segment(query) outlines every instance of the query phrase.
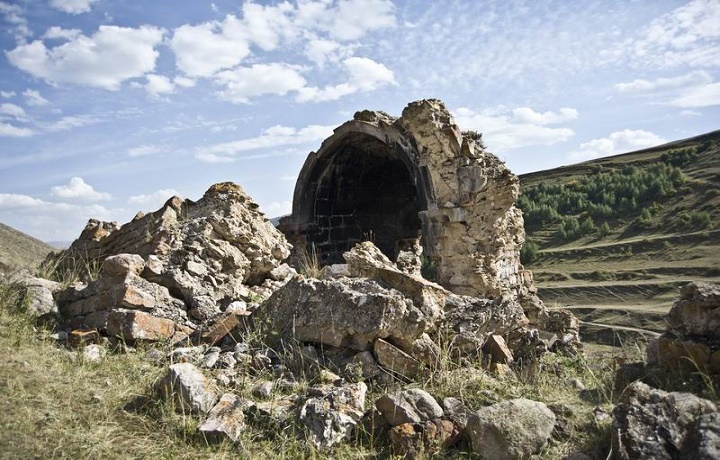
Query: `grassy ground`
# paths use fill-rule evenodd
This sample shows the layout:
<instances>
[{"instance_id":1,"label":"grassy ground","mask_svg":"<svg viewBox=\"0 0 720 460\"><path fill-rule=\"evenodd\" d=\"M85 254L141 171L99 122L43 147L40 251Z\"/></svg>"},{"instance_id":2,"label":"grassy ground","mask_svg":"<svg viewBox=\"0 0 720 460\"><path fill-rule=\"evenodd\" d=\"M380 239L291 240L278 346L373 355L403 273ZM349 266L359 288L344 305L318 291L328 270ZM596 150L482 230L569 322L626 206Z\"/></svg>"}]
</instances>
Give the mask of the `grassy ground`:
<instances>
[{"instance_id":1,"label":"grassy ground","mask_svg":"<svg viewBox=\"0 0 720 460\"><path fill-rule=\"evenodd\" d=\"M196 432L199 418L176 412L170 402L163 401L150 390L164 372L164 367L149 363L142 348L132 353L111 353L99 363L84 362L79 352L67 349L50 338L48 331L38 327L17 308L18 292L11 286L0 283L0 385L0 458L119 458L253 458L293 459L316 458L391 458L384 435L365 436L331 451L319 452L297 437L301 427L283 430L261 426L249 426L238 444L210 442ZM442 359L436 369L426 371L412 386L424 388L439 399L448 396L457 397L473 410L509 398L524 397L545 402L559 415L558 430L540 458L556 459L580 450L598 459L606 457L610 447L610 419L597 420L592 409L598 406L609 413L619 391L613 389L613 370L619 359L642 352L639 348L592 347L586 355L574 357L548 355L539 366L519 371L516 376L492 377L477 363L462 368ZM373 401L390 388L371 385L366 405L369 410ZM272 377L247 374L247 385L231 389L241 395L246 393L256 379ZM474 458L465 447L454 451L455 458ZM582 382L587 389L580 391L574 379ZM444 458L451 453L444 452L437 458Z\"/></svg>"}]
</instances>

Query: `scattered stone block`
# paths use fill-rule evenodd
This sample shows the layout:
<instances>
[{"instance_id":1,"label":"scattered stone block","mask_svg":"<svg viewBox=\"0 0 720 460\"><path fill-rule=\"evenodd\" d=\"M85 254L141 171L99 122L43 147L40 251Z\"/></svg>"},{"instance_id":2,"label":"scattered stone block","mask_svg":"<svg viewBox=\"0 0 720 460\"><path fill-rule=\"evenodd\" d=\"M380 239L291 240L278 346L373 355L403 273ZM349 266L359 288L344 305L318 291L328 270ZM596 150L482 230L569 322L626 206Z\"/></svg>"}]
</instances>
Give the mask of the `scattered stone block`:
<instances>
[{"instance_id":1,"label":"scattered stone block","mask_svg":"<svg viewBox=\"0 0 720 460\"><path fill-rule=\"evenodd\" d=\"M179 363L169 366L168 372L159 385L160 392L168 398L173 398L178 405L184 409L194 413L209 413L218 397L218 392L213 383L196 367L192 364L188 363Z\"/></svg>"},{"instance_id":2,"label":"scattered stone block","mask_svg":"<svg viewBox=\"0 0 720 460\"><path fill-rule=\"evenodd\" d=\"M491 363L510 364L513 362L513 355L502 336L493 334L489 336L483 347L483 352L489 356L491 360Z\"/></svg>"},{"instance_id":3,"label":"scattered stone block","mask_svg":"<svg viewBox=\"0 0 720 460\"><path fill-rule=\"evenodd\" d=\"M318 447L330 447L351 437L356 426L363 416L367 387L363 382L360 382L339 387L331 386L316 387L309 389L310 396L300 407L298 419L303 424L309 440Z\"/></svg>"},{"instance_id":4,"label":"scattered stone block","mask_svg":"<svg viewBox=\"0 0 720 460\"><path fill-rule=\"evenodd\" d=\"M225 393L210 411L206 420L202 423L198 429L203 434L220 438L225 437L236 443L246 426L244 411L250 407L254 406L253 402L230 393Z\"/></svg>"},{"instance_id":5,"label":"scattered stone block","mask_svg":"<svg viewBox=\"0 0 720 460\"><path fill-rule=\"evenodd\" d=\"M71 331L68 337L68 345L73 348L78 348L83 347L90 344L98 343L100 339L100 333L96 330L82 330L76 329Z\"/></svg>"},{"instance_id":6,"label":"scattered stone block","mask_svg":"<svg viewBox=\"0 0 720 460\"><path fill-rule=\"evenodd\" d=\"M381 396L375 403L376 408L380 411L390 425L395 426L407 423L419 423L433 419L442 418L444 414L443 409L431 395L425 391L420 389L409 389L400 392L388 394Z\"/></svg>"},{"instance_id":7,"label":"scattered stone block","mask_svg":"<svg viewBox=\"0 0 720 460\"><path fill-rule=\"evenodd\" d=\"M408 354L391 344L381 339L376 339L374 346L374 350L380 365L395 373L407 378L411 378L415 377L422 367L422 363Z\"/></svg>"},{"instance_id":8,"label":"scattered stone block","mask_svg":"<svg viewBox=\"0 0 720 460\"><path fill-rule=\"evenodd\" d=\"M107 334L123 339L129 342L133 342L137 340L156 341L172 338L175 332L175 322L171 320L157 317L141 311L131 310L115 309L108 314L107 321Z\"/></svg>"}]
</instances>

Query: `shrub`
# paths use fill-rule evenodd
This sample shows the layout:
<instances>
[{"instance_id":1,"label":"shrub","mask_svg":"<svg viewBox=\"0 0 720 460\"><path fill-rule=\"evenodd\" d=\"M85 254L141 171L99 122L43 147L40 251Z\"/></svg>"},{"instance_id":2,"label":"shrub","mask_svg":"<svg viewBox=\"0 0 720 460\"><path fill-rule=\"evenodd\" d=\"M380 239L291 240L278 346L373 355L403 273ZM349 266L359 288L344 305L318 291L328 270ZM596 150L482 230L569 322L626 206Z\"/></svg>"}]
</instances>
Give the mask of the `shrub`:
<instances>
[{"instance_id":1,"label":"shrub","mask_svg":"<svg viewBox=\"0 0 720 460\"><path fill-rule=\"evenodd\" d=\"M520 251L520 257L521 263L525 264L529 264L537 260L539 256L539 248L537 244L530 240L526 240Z\"/></svg>"}]
</instances>

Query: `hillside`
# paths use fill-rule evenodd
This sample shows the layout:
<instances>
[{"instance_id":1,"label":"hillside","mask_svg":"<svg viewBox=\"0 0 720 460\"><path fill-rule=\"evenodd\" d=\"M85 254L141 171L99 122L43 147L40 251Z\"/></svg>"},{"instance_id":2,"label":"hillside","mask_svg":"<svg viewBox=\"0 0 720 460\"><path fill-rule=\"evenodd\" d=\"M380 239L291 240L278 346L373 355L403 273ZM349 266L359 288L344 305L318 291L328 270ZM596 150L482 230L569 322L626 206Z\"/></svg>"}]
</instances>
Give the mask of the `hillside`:
<instances>
[{"instance_id":1,"label":"hillside","mask_svg":"<svg viewBox=\"0 0 720 460\"><path fill-rule=\"evenodd\" d=\"M521 176L523 195L517 204L523 209L528 239L523 254L525 265L534 272L540 296L550 306L570 307L586 324L586 335L601 332L602 325L656 331L664 329L663 316L669 309L679 286L691 280L720 281L720 138L720 130L652 148Z\"/></svg>"},{"instance_id":2,"label":"hillside","mask_svg":"<svg viewBox=\"0 0 720 460\"><path fill-rule=\"evenodd\" d=\"M56 250L55 248L41 241L5 225L0 222L0 272L3 272L18 268L31 268L36 266L45 258L48 253Z\"/></svg>"}]
</instances>

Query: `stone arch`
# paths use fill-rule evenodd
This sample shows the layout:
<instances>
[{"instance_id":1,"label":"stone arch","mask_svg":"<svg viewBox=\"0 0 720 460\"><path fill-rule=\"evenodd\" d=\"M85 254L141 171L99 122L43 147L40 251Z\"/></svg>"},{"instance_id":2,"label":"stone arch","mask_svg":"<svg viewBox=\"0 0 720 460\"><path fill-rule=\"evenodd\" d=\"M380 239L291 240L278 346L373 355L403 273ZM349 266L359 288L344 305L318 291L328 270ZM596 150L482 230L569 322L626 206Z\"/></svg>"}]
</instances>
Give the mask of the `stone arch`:
<instances>
[{"instance_id":1,"label":"stone arch","mask_svg":"<svg viewBox=\"0 0 720 460\"><path fill-rule=\"evenodd\" d=\"M299 175L294 194L292 215L281 220L280 227L291 243L301 247L310 243L317 247L324 263L342 262L341 254L360 239L372 239L393 260L393 243L421 234L424 253L435 265L437 282L454 292L491 298L504 295L521 296L534 288L531 277L520 264L519 251L525 236L521 212L514 205L519 193L519 181L498 158L484 149L477 133L462 133L449 112L439 100L423 100L409 104L398 119L381 112L364 111L356 113L354 119L338 127L316 152L310 153ZM357 224L358 211L370 211ZM375 239L367 230L376 232ZM364 200L358 197L366 192Z\"/></svg>"},{"instance_id":2,"label":"stone arch","mask_svg":"<svg viewBox=\"0 0 720 460\"><path fill-rule=\"evenodd\" d=\"M417 162L418 154L412 143L397 130L386 124L375 125L359 120L352 120L337 128L332 136L325 140L319 150L309 155L299 175L294 194L292 215L280 225L286 233L294 234L296 244L298 235L303 235L303 244L312 244L324 264L343 262L342 254L360 241L371 240L391 259L395 259L398 242L422 236L420 213L428 209L428 204L433 202L433 188Z\"/></svg>"}]
</instances>

